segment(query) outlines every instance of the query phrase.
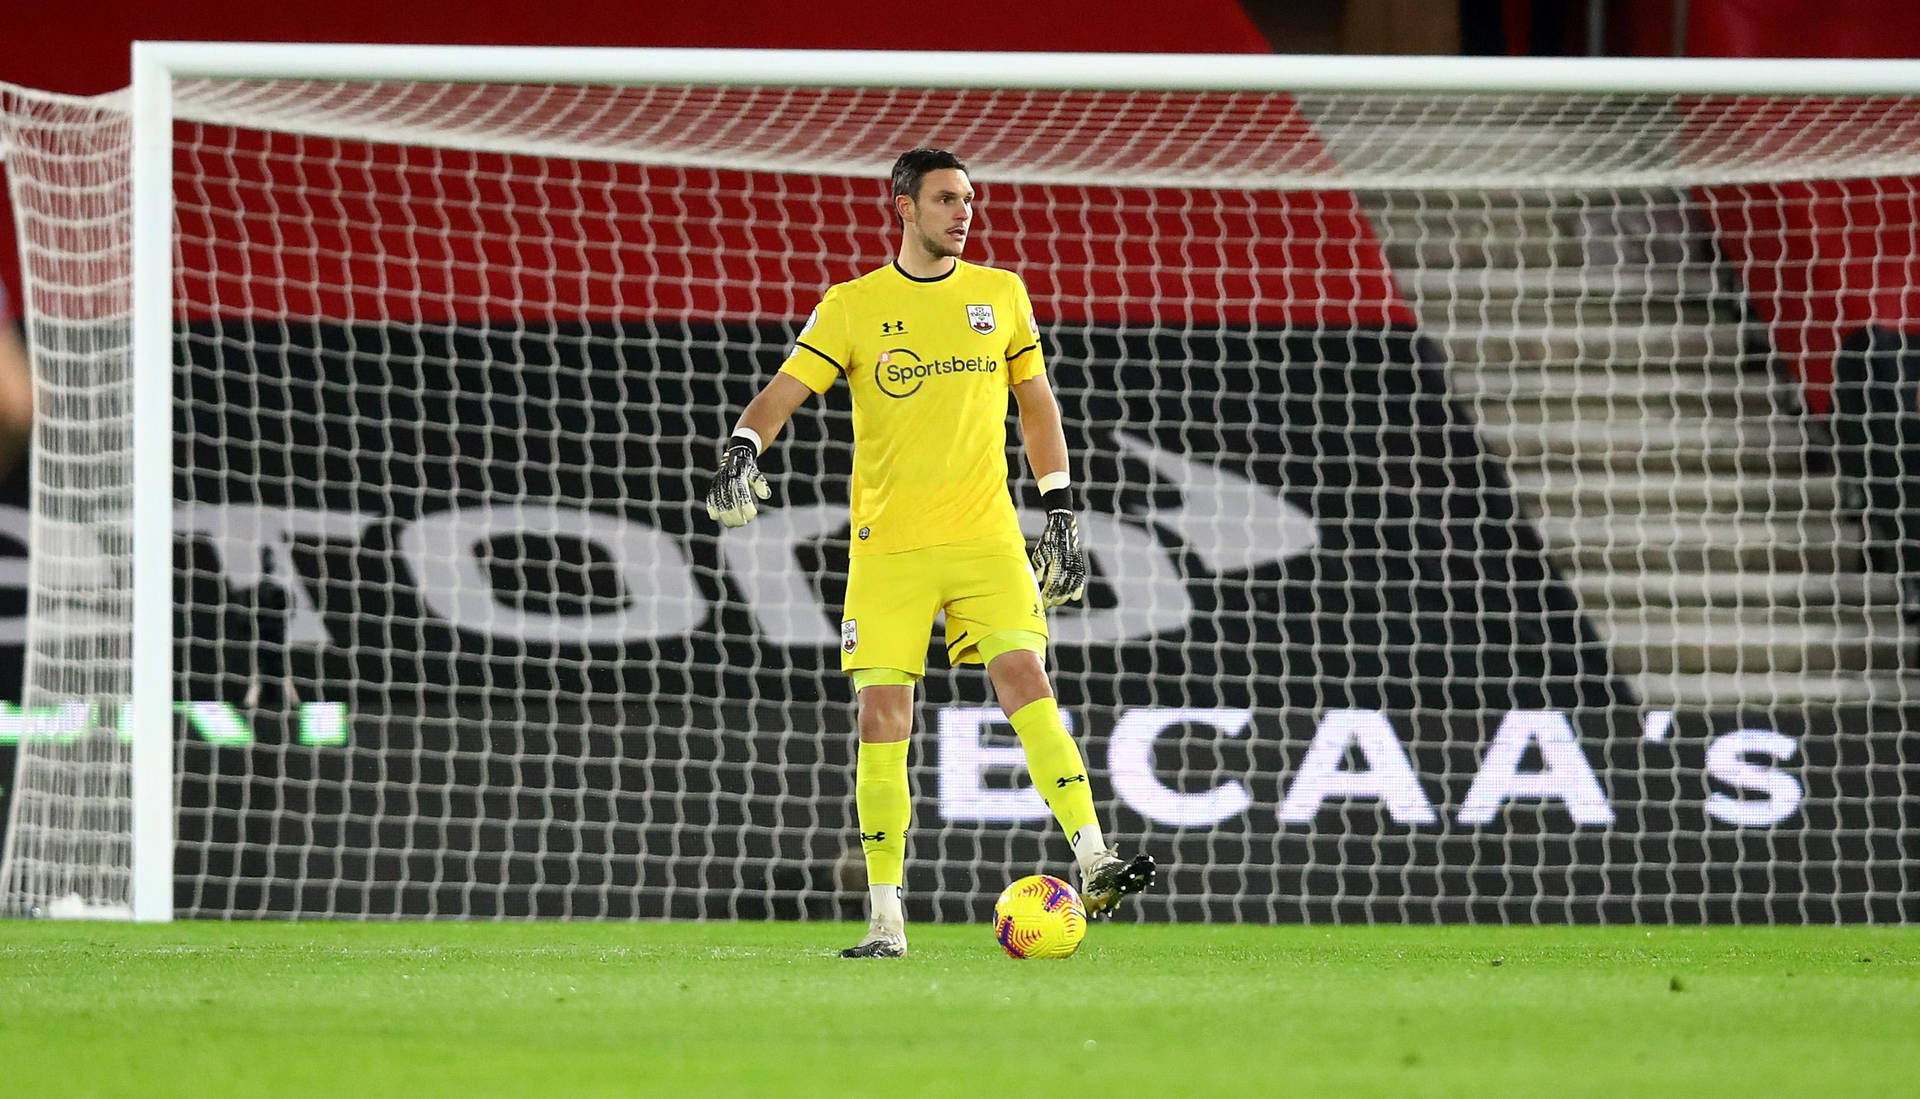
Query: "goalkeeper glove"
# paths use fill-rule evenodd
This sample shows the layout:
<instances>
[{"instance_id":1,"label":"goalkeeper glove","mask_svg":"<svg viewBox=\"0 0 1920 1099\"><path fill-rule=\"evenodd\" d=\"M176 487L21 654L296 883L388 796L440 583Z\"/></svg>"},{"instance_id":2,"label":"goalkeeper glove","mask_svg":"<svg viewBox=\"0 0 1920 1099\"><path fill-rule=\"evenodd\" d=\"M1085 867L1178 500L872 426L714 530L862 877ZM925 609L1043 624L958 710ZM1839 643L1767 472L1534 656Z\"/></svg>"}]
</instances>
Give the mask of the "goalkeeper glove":
<instances>
[{"instance_id":1,"label":"goalkeeper glove","mask_svg":"<svg viewBox=\"0 0 1920 1099\"><path fill-rule=\"evenodd\" d=\"M1082 598L1087 574L1087 562L1080 540L1076 520L1070 505L1070 489L1061 488L1043 493L1048 510L1046 527L1033 551L1031 560L1044 607L1051 608Z\"/></svg>"},{"instance_id":2,"label":"goalkeeper glove","mask_svg":"<svg viewBox=\"0 0 1920 1099\"><path fill-rule=\"evenodd\" d=\"M759 510L754 499L765 500L771 496L770 487L758 468L756 448L739 436L734 436L725 447L707 502L707 514L729 528L743 526L757 516Z\"/></svg>"}]
</instances>

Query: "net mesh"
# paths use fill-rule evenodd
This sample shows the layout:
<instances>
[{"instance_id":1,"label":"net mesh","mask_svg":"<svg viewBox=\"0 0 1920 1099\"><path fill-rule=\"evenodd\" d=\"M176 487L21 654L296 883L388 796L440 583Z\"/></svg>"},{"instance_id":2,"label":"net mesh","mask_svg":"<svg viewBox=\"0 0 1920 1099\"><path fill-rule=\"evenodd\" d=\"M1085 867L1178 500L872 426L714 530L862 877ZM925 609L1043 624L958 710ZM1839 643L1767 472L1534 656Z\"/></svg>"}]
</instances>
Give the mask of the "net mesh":
<instances>
[{"instance_id":1,"label":"net mesh","mask_svg":"<svg viewBox=\"0 0 1920 1099\"><path fill-rule=\"evenodd\" d=\"M779 363L820 292L891 257L884 175L899 149L926 142L962 151L981 194L974 259L1019 271L1032 291L1075 458L1094 573L1087 603L1055 616L1051 664L1110 832L1159 856L1167 887L1134 910L1146 919L1809 920L1911 918L1914 688L1897 436L1876 435L1912 361L1918 117L1902 98L1353 95L189 81L176 88L179 909L184 916L859 916L849 691L837 669L851 428L844 389L805 408L768 460L779 507L723 538L699 505L716 440ZM43 408L36 487L38 528L32 706L110 715L125 694L125 620L71 649L77 587L103 607L124 593L125 411L125 302L85 313L86 411ZM921 695L909 917L981 919L1006 880L1067 858L978 671L947 672L937 652ZM46 210L28 288L43 395L61 385L54 295L124 293L124 122L115 103L71 106L60 128L14 97L8 132L84 133L86 159L34 159L10 139L17 205ZM125 882L124 755L111 735L25 737L9 836L8 903L97 890L30 874Z\"/></svg>"},{"instance_id":2,"label":"net mesh","mask_svg":"<svg viewBox=\"0 0 1920 1099\"><path fill-rule=\"evenodd\" d=\"M29 628L20 708L11 720L18 748L0 867L0 911L115 916L129 911L130 814L129 752L116 733L130 689L131 601L127 523L131 504L131 396L128 165L130 126L120 97L76 101L0 86L0 136L18 230L24 282L22 298L35 377Z\"/></svg>"},{"instance_id":3,"label":"net mesh","mask_svg":"<svg viewBox=\"0 0 1920 1099\"><path fill-rule=\"evenodd\" d=\"M179 114L201 122L250 127L266 117L288 131L358 140L658 164L883 177L895 153L935 134L993 181L1283 189L1429 186L1494 188L1715 183L1909 174L1920 127L1906 98L1628 94L1298 94L1196 92L748 87L602 87L288 81L182 81Z\"/></svg>"}]
</instances>

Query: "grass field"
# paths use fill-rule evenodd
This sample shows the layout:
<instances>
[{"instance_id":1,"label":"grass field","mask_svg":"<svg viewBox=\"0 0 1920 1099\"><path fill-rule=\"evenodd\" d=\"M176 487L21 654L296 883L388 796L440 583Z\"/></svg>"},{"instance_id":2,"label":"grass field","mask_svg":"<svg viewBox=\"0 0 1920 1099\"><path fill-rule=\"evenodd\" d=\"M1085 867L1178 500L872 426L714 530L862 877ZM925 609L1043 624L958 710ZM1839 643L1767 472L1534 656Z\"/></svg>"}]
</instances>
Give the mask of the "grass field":
<instances>
[{"instance_id":1,"label":"grass field","mask_svg":"<svg viewBox=\"0 0 1920 1099\"><path fill-rule=\"evenodd\" d=\"M0 922L0 1094L11 1095L954 1095L1669 1095L1920 1095L1920 931L1895 929L1402 928L1095 926L1081 955L1064 962L1015 962L1001 955L983 926L915 927L908 960L847 962L831 955L860 929L834 924L178 924L156 927Z\"/></svg>"}]
</instances>

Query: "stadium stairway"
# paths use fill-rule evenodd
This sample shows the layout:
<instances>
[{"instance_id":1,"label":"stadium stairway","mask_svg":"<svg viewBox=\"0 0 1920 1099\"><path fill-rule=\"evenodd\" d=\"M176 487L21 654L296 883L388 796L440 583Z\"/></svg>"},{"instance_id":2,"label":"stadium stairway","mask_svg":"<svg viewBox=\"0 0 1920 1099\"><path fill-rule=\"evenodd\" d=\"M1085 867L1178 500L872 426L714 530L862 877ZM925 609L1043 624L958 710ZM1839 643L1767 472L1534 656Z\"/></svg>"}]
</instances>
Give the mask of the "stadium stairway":
<instances>
[{"instance_id":1,"label":"stadium stairway","mask_svg":"<svg viewBox=\"0 0 1920 1099\"><path fill-rule=\"evenodd\" d=\"M1519 499L1610 649L1613 665L1649 707L1887 701L1913 696L1919 678L1900 685L1914 642L1891 577L1866 571L1859 520L1843 505L1821 447L1811 444L1796 382L1770 374L1761 326L1743 322L1733 279L1717 268L1677 192L1397 192L1360 195L1426 333L1447 353L1452 392L1475 415L1486 446L1507 461Z\"/></svg>"}]
</instances>

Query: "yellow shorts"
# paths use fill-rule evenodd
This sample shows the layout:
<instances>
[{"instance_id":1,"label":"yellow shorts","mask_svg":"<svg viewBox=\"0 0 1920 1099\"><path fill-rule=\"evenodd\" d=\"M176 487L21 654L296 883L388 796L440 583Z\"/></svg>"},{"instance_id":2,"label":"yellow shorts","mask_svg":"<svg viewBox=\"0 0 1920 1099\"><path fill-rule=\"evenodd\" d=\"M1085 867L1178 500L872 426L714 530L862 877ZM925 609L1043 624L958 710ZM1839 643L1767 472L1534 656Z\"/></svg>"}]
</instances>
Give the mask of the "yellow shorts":
<instances>
[{"instance_id":1,"label":"yellow shorts","mask_svg":"<svg viewBox=\"0 0 1920 1099\"><path fill-rule=\"evenodd\" d=\"M922 676L935 615L944 609L947 655L952 665L983 662L977 647L982 638L1004 631L1026 631L1045 637L1047 630L1037 585L1022 544L1004 535L889 554L851 556L841 632L841 669L891 668Z\"/></svg>"}]
</instances>

